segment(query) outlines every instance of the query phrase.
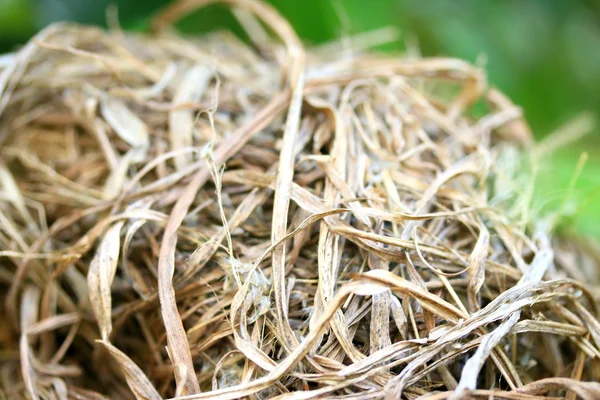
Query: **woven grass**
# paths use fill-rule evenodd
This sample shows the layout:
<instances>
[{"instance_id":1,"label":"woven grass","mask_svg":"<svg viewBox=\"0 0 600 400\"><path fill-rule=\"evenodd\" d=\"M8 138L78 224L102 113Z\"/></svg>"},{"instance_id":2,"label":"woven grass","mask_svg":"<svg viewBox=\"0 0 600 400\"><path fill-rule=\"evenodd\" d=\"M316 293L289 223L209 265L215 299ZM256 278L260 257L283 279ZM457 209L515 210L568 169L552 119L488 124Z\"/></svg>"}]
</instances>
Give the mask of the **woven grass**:
<instances>
[{"instance_id":1,"label":"woven grass","mask_svg":"<svg viewBox=\"0 0 600 400\"><path fill-rule=\"evenodd\" d=\"M416 399L600 399L599 253L593 242L554 236L558 215L540 212L534 190L536 167L552 151L552 140L536 146L520 110L496 89L488 87L483 70L460 60L378 55L365 50L391 38L387 29L306 50L287 22L266 4L252 1L228 1L250 37L249 44L226 32L184 39L169 26L211 0L177 2L157 15L152 36L64 24L47 27L19 51L0 58L0 278L1 314L0 397L44 399L230 399L393 398ZM587 127L585 121L560 134L563 140Z\"/></svg>"}]
</instances>

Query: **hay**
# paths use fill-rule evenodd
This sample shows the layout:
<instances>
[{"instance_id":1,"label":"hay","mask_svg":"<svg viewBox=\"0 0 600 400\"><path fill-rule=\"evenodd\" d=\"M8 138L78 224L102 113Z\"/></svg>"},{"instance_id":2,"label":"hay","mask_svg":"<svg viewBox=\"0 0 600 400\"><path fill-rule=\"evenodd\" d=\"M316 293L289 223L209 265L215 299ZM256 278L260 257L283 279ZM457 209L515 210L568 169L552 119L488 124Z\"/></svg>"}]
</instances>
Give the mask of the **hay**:
<instances>
[{"instance_id":1,"label":"hay","mask_svg":"<svg viewBox=\"0 0 600 400\"><path fill-rule=\"evenodd\" d=\"M150 37L64 24L49 26L18 52L4 57L0 66L0 140L2 144L0 218L0 280L2 287L0 387L7 398L76 399L155 399L179 396L189 399L283 398L288 399L332 398L534 399L556 397L600 399L600 324L597 319L598 297L588 287L598 287L598 252L591 243L551 237L557 219L537 213L533 189L538 153L519 109L495 89L488 88L482 71L461 60L386 57L362 51L390 37L389 30L305 51L289 24L264 3L236 0L236 13L251 38L251 46L225 32L184 40L167 27L207 1L181 1L165 10L156 18L156 33ZM471 111L476 103L486 113L477 119Z\"/></svg>"}]
</instances>

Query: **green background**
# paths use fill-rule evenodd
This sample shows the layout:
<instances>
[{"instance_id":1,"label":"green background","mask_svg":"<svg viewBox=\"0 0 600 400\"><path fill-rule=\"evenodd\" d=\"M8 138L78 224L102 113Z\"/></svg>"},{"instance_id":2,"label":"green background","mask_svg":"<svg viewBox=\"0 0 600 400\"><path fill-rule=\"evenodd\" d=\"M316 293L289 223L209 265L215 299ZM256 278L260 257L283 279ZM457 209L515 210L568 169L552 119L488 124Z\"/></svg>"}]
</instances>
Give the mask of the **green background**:
<instances>
[{"instance_id":1,"label":"green background","mask_svg":"<svg viewBox=\"0 0 600 400\"><path fill-rule=\"evenodd\" d=\"M316 44L348 34L362 32L384 26L397 26L402 34L401 40L384 48L388 51L403 50L407 41L416 41L424 55L441 55L459 57L472 62L485 55L489 81L511 97L522 108L537 138L542 138L582 111L589 111L598 117L600 113L600 0L270 0L272 4L287 18L306 42ZM35 32L52 21L66 20L105 25L106 8L109 3L117 6L121 25L127 29L146 30L151 16L168 1L158 0L0 0L0 51L10 51L23 43ZM565 208L569 214L563 220L565 228L600 237L600 127L591 134L565 149L560 149L544 164L538 180L535 203L559 209L567 194L570 181L581 153L586 150L590 158L576 184L571 203ZM210 6L182 21L180 28L187 32L202 32L226 26L240 31L230 13L220 6Z\"/></svg>"}]
</instances>

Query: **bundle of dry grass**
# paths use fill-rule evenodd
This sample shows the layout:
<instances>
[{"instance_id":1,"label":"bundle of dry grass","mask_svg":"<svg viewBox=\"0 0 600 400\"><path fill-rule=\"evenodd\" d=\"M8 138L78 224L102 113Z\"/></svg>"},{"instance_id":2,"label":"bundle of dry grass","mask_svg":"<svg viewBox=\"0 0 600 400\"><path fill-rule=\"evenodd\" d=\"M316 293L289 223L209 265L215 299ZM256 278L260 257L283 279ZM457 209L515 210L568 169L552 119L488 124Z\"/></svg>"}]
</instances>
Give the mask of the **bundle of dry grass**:
<instances>
[{"instance_id":1,"label":"bundle of dry grass","mask_svg":"<svg viewBox=\"0 0 600 400\"><path fill-rule=\"evenodd\" d=\"M519 110L495 89L489 89L480 70L460 60L381 57L361 52L388 35L384 32L306 51L285 20L265 4L239 0L235 14L250 34L251 47L226 32L184 40L165 28L206 1L182 1L158 15L155 35L147 37L62 24L47 28L17 53L2 57L0 83L1 196L0 201L0 283L2 287L0 387L7 398L60 399L154 399L319 398L538 399L554 397L600 399L600 329L597 298L589 288L598 283L598 253L592 248L550 238L554 220L533 213L533 184L536 148ZM476 119L470 110L477 101L489 112Z\"/></svg>"}]
</instances>

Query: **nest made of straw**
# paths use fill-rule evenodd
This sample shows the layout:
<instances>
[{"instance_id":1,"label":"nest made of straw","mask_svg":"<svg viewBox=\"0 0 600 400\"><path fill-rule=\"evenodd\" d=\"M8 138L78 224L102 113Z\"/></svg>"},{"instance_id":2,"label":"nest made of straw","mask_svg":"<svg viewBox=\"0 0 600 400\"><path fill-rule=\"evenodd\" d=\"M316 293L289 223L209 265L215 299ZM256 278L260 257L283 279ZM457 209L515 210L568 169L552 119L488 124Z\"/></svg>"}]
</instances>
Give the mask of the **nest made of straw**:
<instances>
[{"instance_id":1,"label":"nest made of straw","mask_svg":"<svg viewBox=\"0 0 600 400\"><path fill-rule=\"evenodd\" d=\"M237 0L235 13L249 32L251 46L224 32L193 39L179 37L163 28L207 1L181 1L158 15L155 36L141 36L64 24L47 27L19 51L0 59L0 184L0 249L1 321L0 394L10 398L59 399L156 399L186 395L185 399L286 398L464 398L527 399L560 396L600 399L600 324L597 319L598 298L587 287L597 287L598 258L593 247L550 237L554 220L533 213L532 156L536 149L519 109L496 90L487 87L482 71L460 60L380 56L361 52L384 36L370 35L306 51L286 21L264 3ZM474 103L485 101L488 113L477 119L470 110Z\"/></svg>"}]
</instances>

